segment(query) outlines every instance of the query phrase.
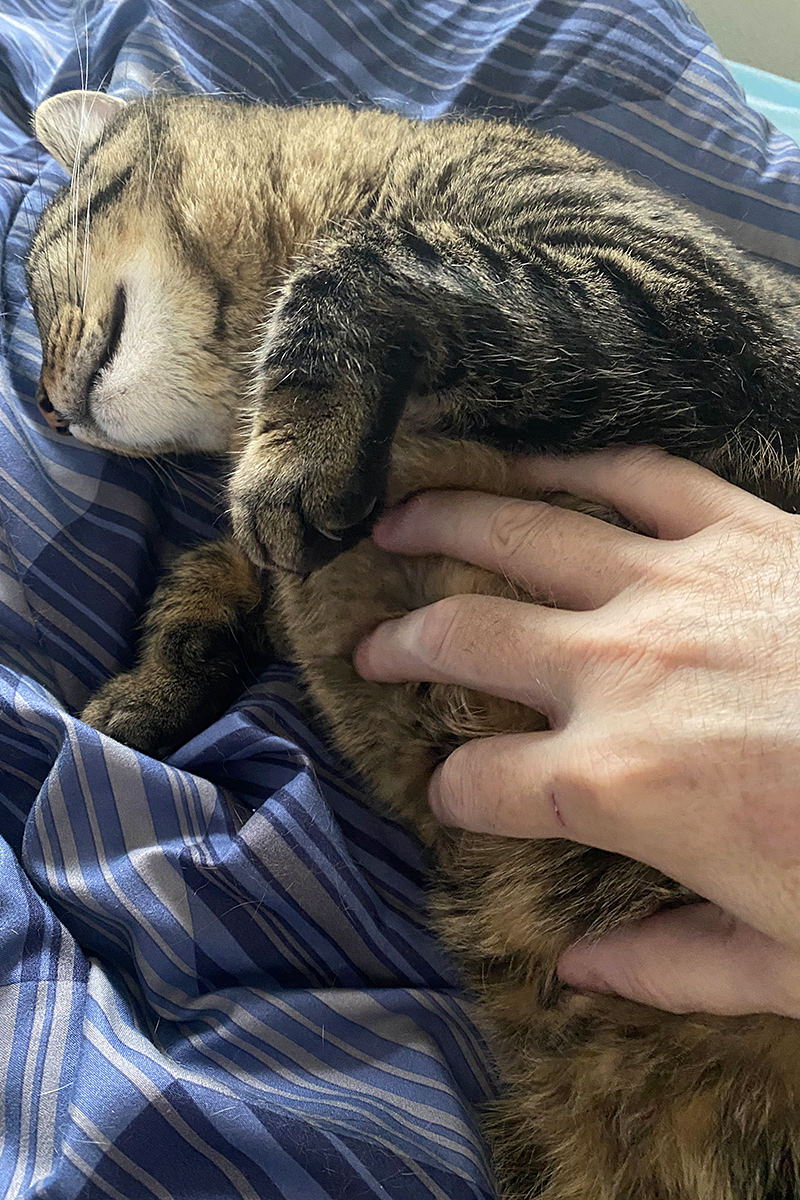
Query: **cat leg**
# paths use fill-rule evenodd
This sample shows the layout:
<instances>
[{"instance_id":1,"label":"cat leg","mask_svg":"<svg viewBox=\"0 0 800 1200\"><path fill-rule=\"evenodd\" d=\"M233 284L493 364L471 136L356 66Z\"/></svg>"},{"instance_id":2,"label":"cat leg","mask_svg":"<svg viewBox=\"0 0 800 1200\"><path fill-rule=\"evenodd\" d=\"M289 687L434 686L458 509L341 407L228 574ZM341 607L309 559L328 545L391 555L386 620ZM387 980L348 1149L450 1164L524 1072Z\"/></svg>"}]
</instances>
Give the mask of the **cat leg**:
<instances>
[{"instance_id":1,"label":"cat leg","mask_svg":"<svg viewBox=\"0 0 800 1200\"><path fill-rule=\"evenodd\" d=\"M181 554L155 592L145 617L136 665L131 670L111 678L90 700L81 715L83 720L112 737L150 754L181 743L219 716L242 689L255 657L267 658L269 651L266 633L268 599L263 592L264 579L230 538L226 538Z\"/></svg>"},{"instance_id":2,"label":"cat leg","mask_svg":"<svg viewBox=\"0 0 800 1200\"><path fill-rule=\"evenodd\" d=\"M253 422L231 484L231 511L235 536L254 562L305 573L329 561L367 534L383 503L391 445L400 422L412 432L467 438L508 450L570 453L618 444L654 444L705 463L735 478L782 479L797 456L799 360L797 340L754 293L735 305L742 283L720 262L710 277L704 248L667 240L682 271L647 268L617 247L542 247L526 229L498 221L480 230L398 212L365 222L341 239L315 245L290 277L266 327L260 355Z\"/></svg>"},{"instance_id":3,"label":"cat leg","mask_svg":"<svg viewBox=\"0 0 800 1200\"><path fill-rule=\"evenodd\" d=\"M494 351L469 358L476 341L511 344L510 323L496 307L486 274L453 230L442 224L433 232L387 224L364 227L345 240L313 248L313 256L292 275L267 325L259 366L258 393L251 430L232 481L231 511L235 535L255 563L305 573L333 559L366 535L383 505L392 440L411 397L420 400L420 418L414 425L458 433L450 418L468 380L475 394L498 376L498 356Z\"/></svg>"}]
</instances>

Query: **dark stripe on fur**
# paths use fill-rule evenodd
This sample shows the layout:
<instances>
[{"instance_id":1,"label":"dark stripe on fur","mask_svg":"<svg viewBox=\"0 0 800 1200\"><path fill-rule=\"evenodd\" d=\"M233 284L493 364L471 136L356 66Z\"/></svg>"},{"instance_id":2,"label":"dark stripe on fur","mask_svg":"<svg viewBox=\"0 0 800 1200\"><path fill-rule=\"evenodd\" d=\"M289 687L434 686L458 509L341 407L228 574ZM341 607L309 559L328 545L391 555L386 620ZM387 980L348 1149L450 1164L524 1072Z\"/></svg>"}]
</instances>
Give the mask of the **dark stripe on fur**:
<instances>
[{"instance_id":1,"label":"dark stripe on fur","mask_svg":"<svg viewBox=\"0 0 800 1200\"><path fill-rule=\"evenodd\" d=\"M63 194L66 204L66 211L61 219L53 226L43 230L41 240L36 240L28 257L28 271L34 271L39 260L67 230L73 228L73 213L69 187L65 187ZM133 173L133 165L129 165L117 176L92 195L89 206L90 221L100 215L120 199ZM78 207L78 230L82 229L85 223L87 212L85 199Z\"/></svg>"}]
</instances>

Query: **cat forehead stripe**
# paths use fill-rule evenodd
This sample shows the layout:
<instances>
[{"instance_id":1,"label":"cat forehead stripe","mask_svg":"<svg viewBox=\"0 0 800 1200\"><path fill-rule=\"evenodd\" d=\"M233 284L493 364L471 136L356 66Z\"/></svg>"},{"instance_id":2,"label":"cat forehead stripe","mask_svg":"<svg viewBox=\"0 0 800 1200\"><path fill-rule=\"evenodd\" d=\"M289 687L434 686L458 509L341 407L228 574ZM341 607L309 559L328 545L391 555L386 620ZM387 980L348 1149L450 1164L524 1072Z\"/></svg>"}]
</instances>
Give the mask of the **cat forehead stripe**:
<instances>
[{"instance_id":1,"label":"cat forehead stripe","mask_svg":"<svg viewBox=\"0 0 800 1200\"><path fill-rule=\"evenodd\" d=\"M84 199L78 206L77 217L79 226L85 221L88 209L90 218L95 218L120 199L133 173L134 165L127 165L117 176ZM31 250L28 261L29 269L34 269L39 258L60 236L73 227L75 201L68 187L56 201L58 210L63 206L66 211L55 225L43 224L37 240Z\"/></svg>"}]
</instances>

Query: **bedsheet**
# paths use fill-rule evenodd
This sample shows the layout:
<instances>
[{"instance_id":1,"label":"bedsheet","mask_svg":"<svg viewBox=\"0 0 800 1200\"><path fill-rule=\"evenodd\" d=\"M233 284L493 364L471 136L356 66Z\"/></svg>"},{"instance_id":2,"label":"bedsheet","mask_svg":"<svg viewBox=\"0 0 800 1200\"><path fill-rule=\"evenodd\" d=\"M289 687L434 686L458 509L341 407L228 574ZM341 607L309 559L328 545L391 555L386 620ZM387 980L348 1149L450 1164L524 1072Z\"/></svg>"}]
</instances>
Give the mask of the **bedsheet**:
<instances>
[{"instance_id":1,"label":"bedsheet","mask_svg":"<svg viewBox=\"0 0 800 1200\"><path fill-rule=\"evenodd\" d=\"M154 464L118 460L52 434L32 402L40 351L24 289L22 260L36 214L64 177L30 139L30 110L46 95L87 82L127 97L155 88L237 92L281 103L321 98L381 104L427 118L455 108L512 114L570 137L685 195L752 249L800 266L800 150L748 108L708 36L679 0L213 0L2 0L0 7L0 1041L0 1196L33 1200L174 1198L466 1200L495 1194L474 1112L497 1085L456 972L426 931L422 917L424 864L406 832L372 811L362 788L304 721L291 669L274 665L211 727L161 764L100 736L73 716L90 692L130 654L135 626L165 555L219 530L222 521L213 463L191 458Z\"/></svg>"}]
</instances>

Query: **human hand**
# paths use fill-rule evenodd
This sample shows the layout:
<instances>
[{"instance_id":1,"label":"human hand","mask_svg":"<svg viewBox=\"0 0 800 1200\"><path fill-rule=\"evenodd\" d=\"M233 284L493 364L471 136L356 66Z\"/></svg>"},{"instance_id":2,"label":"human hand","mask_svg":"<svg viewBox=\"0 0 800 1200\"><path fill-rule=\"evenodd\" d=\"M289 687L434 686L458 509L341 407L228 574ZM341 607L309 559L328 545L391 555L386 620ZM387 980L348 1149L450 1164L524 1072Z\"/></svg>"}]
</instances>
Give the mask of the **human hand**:
<instances>
[{"instance_id":1,"label":"human hand","mask_svg":"<svg viewBox=\"0 0 800 1200\"><path fill-rule=\"evenodd\" d=\"M800 1013L800 521L698 467L654 450L626 450L520 462L520 479L543 490L560 490L609 504L650 537L541 502L516 501L475 493L423 493L388 514L373 531L377 543L392 552L455 556L506 575L534 595L551 597L559 608L486 596L455 596L380 626L356 649L355 666L368 679L447 681L522 702L548 715L551 731L488 738L467 743L452 753L431 779L430 804L443 823L509 836L568 838L646 862L711 901L664 912L566 952L559 965L561 980L580 988L609 991L674 1011Z\"/></svg>"}]
</instances>

